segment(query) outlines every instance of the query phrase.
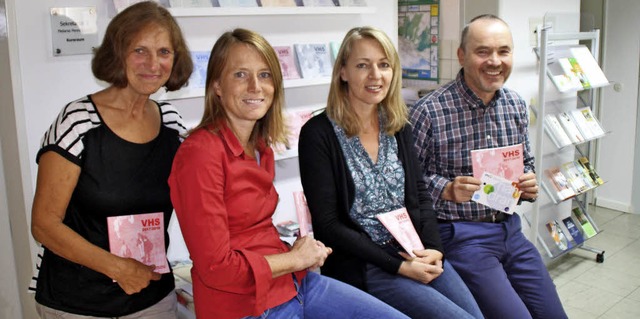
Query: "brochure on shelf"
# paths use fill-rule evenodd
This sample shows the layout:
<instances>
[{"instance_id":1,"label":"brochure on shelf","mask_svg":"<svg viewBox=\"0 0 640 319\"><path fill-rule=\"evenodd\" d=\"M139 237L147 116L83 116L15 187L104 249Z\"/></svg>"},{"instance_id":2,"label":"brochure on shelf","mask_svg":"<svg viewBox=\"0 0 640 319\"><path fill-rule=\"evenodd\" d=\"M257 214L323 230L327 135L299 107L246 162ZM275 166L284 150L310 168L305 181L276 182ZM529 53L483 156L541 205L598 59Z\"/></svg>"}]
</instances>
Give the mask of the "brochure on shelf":
<instances>
[{"instance_id":1,"label":"brochure on shelf","mask_svg":"<svg viewBox=\"0 0 640 319\"><path fill-rule=\"evenodd\" d=\"M333 1L334 0L302 0L302 4L305 6L328 6L332 7L336 5L335 4Z\"/></svg>"},{"instance_id":2,"label":"brochure on shelf","mask_svg":"<svg viewBox=\"0 0 640 319\"><path fill-rule=\"evenodd\" d=\"M204 89L206 86L206 75L209 61L210 51L190 51L193 63L193 71L189 79L188 87L192 89Z\"/></svg>"},{"instance_id":3,"label":"brochure on shelf","mask_svg":"<svg viewBox=\"0 0 640 319\"><path fill-rule=\"evenodd\" d=\"M558 167L554 167L546 170L545 172L550 182L553 187L553 191L555 192L554 197L560 201L568 199L574 197L576 194L574 190L570 186L567 179Z\"/></svg>"},{"instance_id":4,"label":"brochure on shelf","mask_svg":"<svg viewBox=\"0 0 640 319\"><path fill-rule=\"evenodd\" d=\"M367 6L366 0L339 0L338 2L340 6Z\"/></svg>"},{"instance_id":5,"label":"brochure on shelf","mask_svg":"<svg viewBox=\"0 0 640 319\"><path fill-rule=\"evenodd\" d=\"M597 173L593 167L594 166L591 166L589 161L587 157L582 157L577 160L577 162L584 168L591 178L591 180L595 182L598 186L604 184L604 182Z\"/></svg>"},{"instance_id":6,"label":"brochure on shelf","mask_svg":"<svg viewBox=\"0 0 640 319\"><path fill-rule=\"evenodd\" d=\"M544 118L544 128L548 135L557 147L560 148L570 145L572 142L560 123L557 118L555 114L546 114Z\"/></svg>"},{"instance_id":7,"label":"brochure on shelf","mask_svg":"<svg viewBox=\"0 0 640 319\"><path fill-rule=\"evenodd\" d=\"M609 82L596 61L589 48L583 45L552 45L548 47L548 75L556 87L561 92L565 92L576 91L604 86L609 84Z\"/></svg>"},{"instance_id":8,"label":"brochure on shelf","mask_svg":"<svg viewBox=\"0 0 640 319\"><path fill-rule=\"evenodd\" d=\"M294 221L290 220L289 220L278 223L275 226L280 236L289 237L296 237L299 235L299 231L300 227L298 223Z\"/></svg>"},{"instance_id":9,"label":"brochure on shelf","mask_svg":"<svg viewBox=\"0 0 640 319\"><path fill-rule=\"evenodd\" d=\"M566 250L572 247L570 242L562 229L559 224L556 220L552 220L548 222L547 221L546 226L547 230L553 241L558 249L562 251Z\"/></svg>"},{"instance_id":10,"label":"brochure on shelf","mask_svg":"<svg viewBox=\"0 0 640 319\"><path fill-rule=\"evenodd\" d=\"M335 61L339 52L340 47L341 45L341 41L331 41L329 44L330 49L331 53L331 57L332 63L335 63Z\"/></svg>"},{"instance_id":11,"label":"brochure on shelf","mask_svg":"<svg viewBox=\"0 0 640 319\"><path fill-rule=\"evenodd\" d=\"M554 83L561 92L573 90L577 91L585 88L589 88L590 86L586 77L579 66L574 58L559 58L558 61L564 73L558 75L554 75L552 79Z\"/></svg>"},{"instance_id":12,"label":"brochure on shelf","mask_svg":"<svg viewBox=\"0 0 640 319\"><path fill-rule=\"evenodd\" d=\"M284 80L299 79L300 75L297 68L297 64L295 60L295 53L292 47L284 45L285 46L273 46L279 60Z\"/></svg>"},{"instance_id":13,"label":"brochure on shelf","mask_svg":"<svg viewBox=\"0 0 640 319\"><path fill-rule=\"evenodd\" d=\"M169 3L170 7L175 8L186 8L205 7L212 7L212 3L211 0L169 0Z\"/></svg>"},{"instance_id":14,"label":"brochure on shelf","mask_svg":"<svg viewBox=\"0 0 640 319\"><path fill-rule=\"evenodd\" d=\"M600 67L589 49L583 45L570 48L570 52L580 66L582 70L587 78L589 82L591 87L599 87L604 86L609 84L608 80Z\"/></svg>"},{"instance_id":15,"label":"brochure on shelf","mask_svg":"<svg viewBox=\"0 0 640 319\"><path fill-rule=\"evenodd\" d=\"M140 2L147 1L147 0L113 0L113 3L115 8L118 13L130 6ZM157 0L148 0L155 2L159 3L161 1Z\"/></svg>"},{"instance_id":16,"label":"brochure on shelf","mask_svg":"<svg viewBox=\"0 0 640 319\"><path fill-rule=\"evenodd\" d=\"M579 130L572 116L565 112L557 114L558 120L561 124L570 139L573 143L580 143L585 141L585 139Z\"/></svg>"},{"instance_id":17,"label":"brochure on shelf","mask_svg":"<svg viewBox=\"0 0 640 319\"><path fill-rule=\"evenodd\" d=\"M603 136L605 132L599 123L593 115L589 107L584 107L571 111L571 115L577 127L582 134L583 137L587 140L595 139L595 138Z\"/></svg>"},{"instance_id":18,"label":"brochure on shelf","mask_svg":"<svg viewBox=\"0 0 640 319\"><path fill-rule=\"evenodd\" d=\"M576 219L581 227L583 231L583 233L586 238L590 238L596 235L598 233L597 232L589 220L586 216L586 215L580 207L574 207L572 210L572 214Z\"/></svg>"},{"instance_id":19,"label":"brochure on shelf","mask_svg":"<svg viewBox=\"0 0 640 319\"><path fill-rule=\"evenodd\" d=\"M293 7L297 6L295 0L259 0L261 6L264 7Z\"/></svg>"},{"instance_id":20,"label":"brochure on shelf","mask_svg":"<svg viewBox=\"0 0 640 319\"><path fill-rule=\"evenodd\" d=\"M314 114L312 110L308 110L292 111L287 110L284 113L285 122L287 129L289 146L287 147L283 144L276 144L271 148L277 153L282 153L288 150L298 150L298 145L300 132L302 127Z\"/></svg>"},{"instance_id":21,"label":"brochure on shelf","mask_svg":"<svg viewBox=\"0 0 640 319\"><path fill-rule=\"evenodd\" d=\"M222 7L258 7L258 4L256 0L217 0L221 8Z\"/></svg>"},{"instance_id":22,"label":"brochure on shelf","mask_svg":"<svg viewBox=\"0 0 640 319\"><path fill-rule=\"evenodd\" d=\"M329 77L331 76L332 70L331 55L329 47L323 43L318 43L314 44L294 44L294 48L296 52L297 59L302 77L306 79L308 78Z\"/></svg>"},{"instance_id":23,"label":"brochure on shelf","mask_svg":"<svg viewBox=\"0 0 640 319\"><path fill-rule=\"evenodd\" d=\"M580 244L584 242L584 238L582 233L576 224L572 217L566 217L563 221L564 224L567 229L573 240L576 244Z\"/></svg>"},{"instance_id":24,"label":"brochure on shelf","mask_svg":"<svg viewBox=\"0 0 640 319\"><path fill-rule=\"evenodd\" d=\"M586 172L583 170L581 165L576 163L575 161L573 161L562 164L562 172L575 193L582 193L596 186Z\"/></svg>"}]
</instances>

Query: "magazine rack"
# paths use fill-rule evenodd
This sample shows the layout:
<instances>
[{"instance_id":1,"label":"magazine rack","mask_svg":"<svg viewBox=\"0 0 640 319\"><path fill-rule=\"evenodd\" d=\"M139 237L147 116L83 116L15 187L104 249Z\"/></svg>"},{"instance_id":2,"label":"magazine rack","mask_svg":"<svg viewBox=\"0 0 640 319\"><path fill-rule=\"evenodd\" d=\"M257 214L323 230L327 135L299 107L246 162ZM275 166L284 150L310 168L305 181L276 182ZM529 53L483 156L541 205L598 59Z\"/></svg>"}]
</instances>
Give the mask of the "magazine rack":
<instances>
[{"instance_id":1,"label":"magazine rack","mask_svg":"<svg viewBox=\"0 0 640 319\"><path fill-rule=\"evenodd\" d=\"M599 44L599 31L558 33L553 31L553 26L546 25L538 28L539 36L539 45L535 50L539 58L539 91L535 127L536 132L535 143L536 172L542 189L538 201L534 203L530 214L524 216L530 225L530 238L536 238L540 248L545 251L549 261L578 248L595 253L597 262L604 262L604 251L587 246L586 241L601 232L589 214L589 204L592 194L591 190L605 183L594 170L593 161L598 139L607 133L597 120L599 105L598 101L600 88L609 84L597 63ZM578 41L591 43L589 46L574 44Z\"/></svg>"}]
</instances>

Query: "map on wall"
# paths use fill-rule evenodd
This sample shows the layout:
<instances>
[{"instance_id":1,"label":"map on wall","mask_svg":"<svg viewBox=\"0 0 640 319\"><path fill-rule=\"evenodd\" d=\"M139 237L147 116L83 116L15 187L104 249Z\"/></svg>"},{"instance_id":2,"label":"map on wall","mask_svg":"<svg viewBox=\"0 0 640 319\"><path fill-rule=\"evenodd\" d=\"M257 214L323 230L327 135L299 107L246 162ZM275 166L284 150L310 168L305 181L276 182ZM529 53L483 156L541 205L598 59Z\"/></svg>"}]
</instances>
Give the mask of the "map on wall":
<instances>
[{"instance_id":1,"label":"map on wall","mask_svg":"<svg viewBox=\"0 0 640 319\"><path fill-rule=\"evenodd\" d=\"M439 0L398 0L398 40L399 51L403 72L403 78L408 79L431 80L438 81L438 55L439 33Z\"/></svg>"}]
</instances>

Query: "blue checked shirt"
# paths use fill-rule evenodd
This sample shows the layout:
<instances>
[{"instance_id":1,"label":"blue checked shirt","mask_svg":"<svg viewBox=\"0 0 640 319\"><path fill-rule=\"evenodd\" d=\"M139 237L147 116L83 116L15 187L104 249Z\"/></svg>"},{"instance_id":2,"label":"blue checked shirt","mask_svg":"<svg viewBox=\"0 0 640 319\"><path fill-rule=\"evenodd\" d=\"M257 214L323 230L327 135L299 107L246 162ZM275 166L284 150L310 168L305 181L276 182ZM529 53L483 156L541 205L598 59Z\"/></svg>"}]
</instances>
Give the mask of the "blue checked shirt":
<instances>
[{"instance_id":1,"label":"blue checked shirt","mask_svg":"<svg viewBox=\"0 0 640 319\"><path fill-rule=\"evenodd\" d=\"M534 158L531 152L528 134L528 115L525 101L515 92L506 88L499 89L488 105L484 105L482 100L465 84L462 69L458 74L456 80L451 82L422 98L410 108L410 120L413 126L413 133L416 149L422 168L428 191L434 202L434 207L440 220L472 220L482 218L499 212L472 201L457 203L441 199L441 194L447 182L451 181L457 176L473 176L470 150L506 146L523 143L525 172L534 172Z\"/></svg>"}]
</instances>

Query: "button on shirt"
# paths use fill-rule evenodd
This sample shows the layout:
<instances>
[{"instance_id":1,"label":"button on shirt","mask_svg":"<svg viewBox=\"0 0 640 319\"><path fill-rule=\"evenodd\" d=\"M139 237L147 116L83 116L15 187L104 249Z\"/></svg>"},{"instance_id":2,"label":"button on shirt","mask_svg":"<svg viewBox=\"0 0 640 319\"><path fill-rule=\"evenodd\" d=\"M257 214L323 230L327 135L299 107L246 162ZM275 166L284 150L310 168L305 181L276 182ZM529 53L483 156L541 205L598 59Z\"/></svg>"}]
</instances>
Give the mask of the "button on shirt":
<instances>
[{"instance_id":1,"label":"button on shirt","mask_svg":"<svg viewBox=\"0 0 640 319\"><path fill-rule=\"evenodd\" d=\"M472 220L482 218L499 212L472 201L461 203L442 200L441 195L446 183L453 180L456 176L472 176L471 150L506 146L523 143L525 173L534 171L534 160L531 150L528 135L528 116L526 102L514 91L504 88L497 90L493 99L487 105L465 84L462 69L454 80L419 100L410 110L410 120L412 124L415 144L429 194L434 201L434 206L440 220Z\"/></svg>"}]
</instances>

